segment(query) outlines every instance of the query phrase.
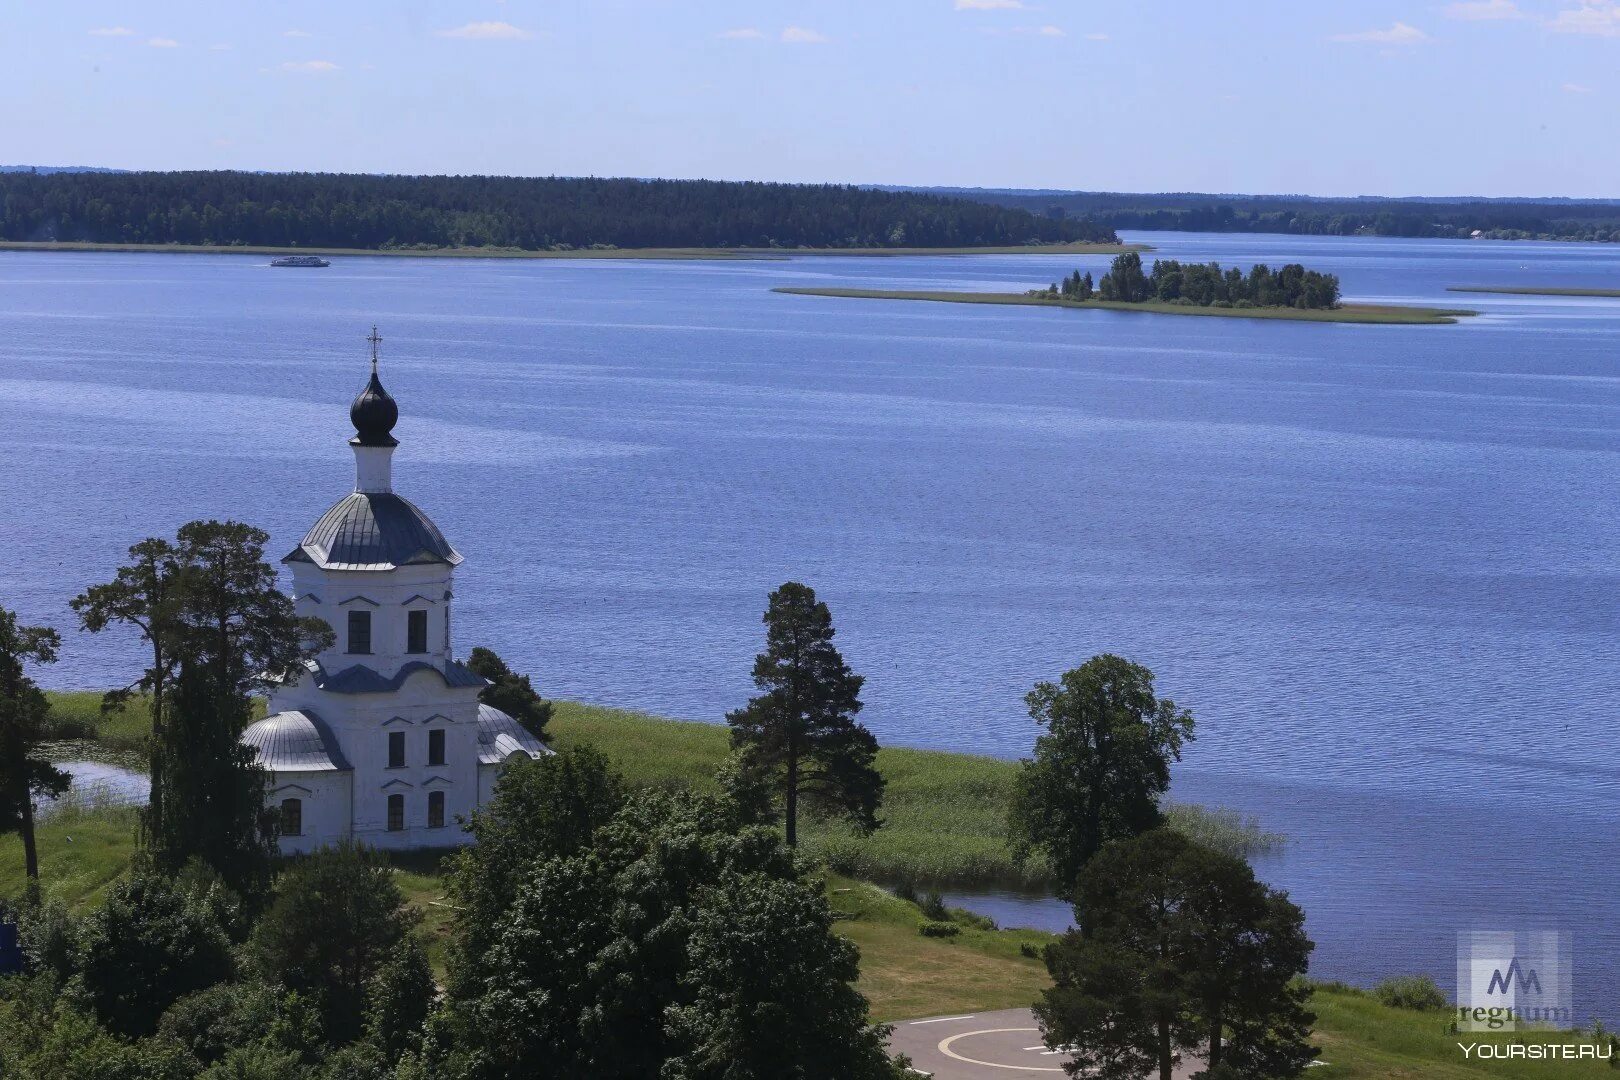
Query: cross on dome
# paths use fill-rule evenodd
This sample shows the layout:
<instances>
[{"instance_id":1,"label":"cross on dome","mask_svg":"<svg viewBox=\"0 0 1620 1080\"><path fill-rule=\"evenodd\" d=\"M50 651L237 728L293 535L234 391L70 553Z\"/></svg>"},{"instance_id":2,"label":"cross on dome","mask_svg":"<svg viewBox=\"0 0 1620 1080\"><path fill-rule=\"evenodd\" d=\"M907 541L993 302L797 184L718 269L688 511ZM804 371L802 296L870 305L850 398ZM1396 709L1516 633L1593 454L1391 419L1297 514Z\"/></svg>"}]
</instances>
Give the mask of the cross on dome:
<instances>
[{"instance_id":1,"label":"cross on dome","mask_svg":"<svg viewBox=\"0 0 1620 1080\"><path fill-rule=\"evenodd\" d=\"M379 447L392 447L398 444L390 433L398 419L398 406L381 384L378 373L378 348L382 340L374 325L367 340L370 344L372 370L368 384L354 400L350 415L356 431L352 444L356 446Z\"/></svg>"}]
</instances>

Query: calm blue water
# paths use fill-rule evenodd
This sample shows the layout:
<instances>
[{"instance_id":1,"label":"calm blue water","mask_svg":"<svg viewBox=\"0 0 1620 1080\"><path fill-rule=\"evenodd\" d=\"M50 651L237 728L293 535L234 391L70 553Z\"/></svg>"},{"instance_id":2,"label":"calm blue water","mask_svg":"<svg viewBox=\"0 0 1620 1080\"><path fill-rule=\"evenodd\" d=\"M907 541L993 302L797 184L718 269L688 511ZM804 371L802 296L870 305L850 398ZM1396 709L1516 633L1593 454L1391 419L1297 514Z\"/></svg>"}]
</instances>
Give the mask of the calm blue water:
<instances>
[{"instance_id":1,"label":"calm blue water","mask_svg":"<svg viewBox=\"0 0 1620 1080\"><path fill-rule=\"evenodd\" d=\"M1019 700L1031 683L1108 649L1147 663L1200 723L1174 794L1249 811L1296 842L1261 868L1309 911L1319 974L1362 981L1414 969L1451 981L1457 928L1561 924L1576 934L1577 987L1596 1011L1620 1016L1620 775L1612 734L1620 677L1615 551L1620 550L1620 301L1446 295L1447 284L1620 285L1620 249L1602 246L1151 234L1163 256L1242 263L1296 260L1341 274L1349 298L1465 304L1488 314L1456 327L1361 327L790 297L768 291L785 283L1021 290L1107 260L1017 256L659 263L342 259L327 271L270 270L262 257L0 254L0 603L69 630L68 597L109 573L129 542L199 516L237 516L270 530L278 556L353 481L346 411L366 372L364 336L374 320L384 336L383 377L403 406L395 480L468 556L457 587L459 645L490 644L552 694L711 720L745 700L765 592L788 577L809 581L832 604L847 657L868 679L864 717L883 741L1019 755L1036 734ZM49 684L86 688L128 682L141 662L133 641L69 634Z\"/></svg>"}]
</instances>

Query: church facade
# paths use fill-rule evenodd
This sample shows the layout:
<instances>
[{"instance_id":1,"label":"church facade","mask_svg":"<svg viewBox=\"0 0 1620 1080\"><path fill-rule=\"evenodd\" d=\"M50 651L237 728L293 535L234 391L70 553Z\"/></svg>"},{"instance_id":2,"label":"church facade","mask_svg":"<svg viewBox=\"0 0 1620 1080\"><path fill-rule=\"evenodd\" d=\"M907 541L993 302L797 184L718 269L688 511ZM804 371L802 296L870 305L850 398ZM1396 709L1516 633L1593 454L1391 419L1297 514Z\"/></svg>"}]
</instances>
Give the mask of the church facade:
<instances>
[{"instance_id":1,"label":"church facade","mask_svg":"<svg viewBox=\"0 0 1620 1080\"><path fill-rule=\"evenodd\" d=\"M305 852L347 840L389 850L466 844L470 838L457 822L490 799L500 771L515 754L538 758L549 751L510 716L477 701L485 681L453 658L453 574L462 557L421 510L392 489L391 467L398 407L379 382L374 331L371 379L351 407L356 488L326 511L282 562L290 569L298 614L321 618L335 630L335 644L308 663L304 675L275 689L267 717L247 727L242 736L269 774L268 805L280 812L282 853Z\"/></svg>"}]
</instances>

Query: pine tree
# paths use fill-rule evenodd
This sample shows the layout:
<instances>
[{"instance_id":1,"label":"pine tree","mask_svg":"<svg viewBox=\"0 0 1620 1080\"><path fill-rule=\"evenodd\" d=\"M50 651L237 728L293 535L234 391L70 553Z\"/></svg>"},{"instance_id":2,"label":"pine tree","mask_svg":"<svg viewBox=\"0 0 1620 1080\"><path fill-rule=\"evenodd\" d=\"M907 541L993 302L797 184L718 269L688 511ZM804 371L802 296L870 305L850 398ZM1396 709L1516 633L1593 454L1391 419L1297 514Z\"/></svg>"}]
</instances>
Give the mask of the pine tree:
<instances>
[{"instance_id":1,"label":"pine tree","mask_svg":"<svg viewBox=\"0 0 1620 1080\"><path fill-rule=\"evenodd\" d=\"M43 694L23 670L26 663L54 663L60 639L53 628L19 626L15 614L0 607L0 832L15 829L21 833L26 874L31 888L37 886L39 873L32 801L38 797L59 795L68 788L69 777L37 754L49 706Z\"/></svg>"},{"instance_id":2,"label":"pine tree","mask_svg":"<svg viewBox=\"0 0 1620 1080\"><path fill-rule=\"evenodd\" d=\"M766 651L756 657L752 679L761 693L728 717L733 749L739 753L743 768L767 778L783 795L787 843L796 844L800 802L841 813L866 833L876 829L884 782L874 765L878 742L854 717L862 707L858 694L865 679L853 673L832 641L835 634L829 609L807 585L789 581L771 594L764 620L767 630Z\"/></svg>"},{"instance_id":3,"label":"pine tree","mask_svg":"<svg viewBox=\"0 0 1620 1080\"><path fill-rule=\"evenodd\" d=\"M153 741L161 743L165 737L166 705L180 649L182 626L178 619L184 581L180 552L171 542L158 538L149 538L129 547L130 564L118 568L112 581L91 587L69 602L85 630L96 634L117 623L137 628L150 649L151 663L133 684L104 694L103 712L122 710L135 693L147 694ZM163 798L168 786L160 770L163 763L155 757L150 763L151 789L147 817L158 821L164 818Z\"/></svg>"}]
</instances>

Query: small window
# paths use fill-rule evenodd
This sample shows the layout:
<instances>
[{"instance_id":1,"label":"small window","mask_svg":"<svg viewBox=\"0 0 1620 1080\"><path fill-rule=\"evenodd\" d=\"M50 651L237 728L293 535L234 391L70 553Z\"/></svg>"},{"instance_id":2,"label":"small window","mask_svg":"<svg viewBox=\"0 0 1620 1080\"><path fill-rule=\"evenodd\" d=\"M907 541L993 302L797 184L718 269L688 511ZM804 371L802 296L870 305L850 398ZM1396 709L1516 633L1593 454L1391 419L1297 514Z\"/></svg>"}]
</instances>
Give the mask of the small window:
<instances>
[{"instance_id":1,"label":"small window","mask_svg":"<svg viewBox=\"0 0 1620 1080\"><path fill-rule=\"evenodd\" d=\"M302 815L301 800L297 798L289 798L281 801L280 812L280 831L282 836L302 836Z\"/></svg>"},{"instance_id":2,"label":"small window","mask_svg":"<svg viewBox=\"0 0 1620 1080\"><path fill-rule=\"evenodd\" d=\"M445 823L444 809L445 805L445 796L443 791L433 791L428 794L428 828L442 828Z\"/></svg>"},{"instance_id":3,"label":"small window","mask_svg":"<svg viewBox=\"0 0 1620 1080\"><path fill-rule=\"evenodd\" d=\"M348 631L347 644L347 652L353 654L371 654L371 613L367 611L349 611L347 618Z\"/></svg>"},{"instance_id":4,"label":"small window","mask_svg":"<svg viewBox=\"0 0 1620 1080\"><path fill-rule=\"evenodd\" d=\"M404 827L404 796L400 794L388 795L387 808L387 830L392 831L402 831Z\"/></svg>"},{"instance_id":5,"label":"small window","mask_svg":"<svg viewBox=\"0 0 1620 1080\"><path fill-rule=\"evenodd\" d=\"M445 765L445 730L439 729L428 731L428 765Z\"/></svg>"},{"instance_id":6,"label":"small window","mask_svg":"<svg viewBox=\"0 0 1620 1080\"><path fill-rule=\"evenodd\" d=\"M428 649L427 641L428 621L428 614L426 610L410 610L408 614L408 632L407 653L426 653Z\"/></svg>"},{"instance_id":7,"label":"small window","mask_svg":"<svg viewBox=\"0 0 1620 1080\"><path fill-rule=\"evenodd\" d=\"M405 732L390 732L388 736L388 760L390 768L399 768L405 766Z\"/></svg>"}]
</instances>

